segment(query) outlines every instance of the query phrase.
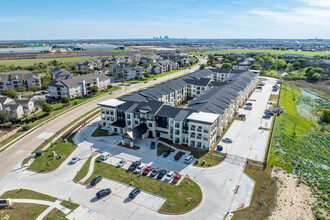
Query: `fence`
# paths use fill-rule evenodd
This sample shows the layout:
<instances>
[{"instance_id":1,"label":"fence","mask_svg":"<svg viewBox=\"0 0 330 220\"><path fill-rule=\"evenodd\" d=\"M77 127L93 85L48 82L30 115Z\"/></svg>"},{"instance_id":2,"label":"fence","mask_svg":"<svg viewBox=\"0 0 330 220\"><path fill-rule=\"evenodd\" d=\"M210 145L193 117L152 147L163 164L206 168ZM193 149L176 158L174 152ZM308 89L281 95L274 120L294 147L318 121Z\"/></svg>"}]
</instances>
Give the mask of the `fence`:
<instances>
[{"instance_id":1,"label":"fence","mask_svg":"<svg viewBox=\"0 0 330 220\"><path fill-rule=\"evenodd\" d=\"M12 130L9 132L0 137L0 142L8 138L13 135L22 130L22 126L21 126L19 127L18 127L13 130Z\"/></svg>"}]
</instances>

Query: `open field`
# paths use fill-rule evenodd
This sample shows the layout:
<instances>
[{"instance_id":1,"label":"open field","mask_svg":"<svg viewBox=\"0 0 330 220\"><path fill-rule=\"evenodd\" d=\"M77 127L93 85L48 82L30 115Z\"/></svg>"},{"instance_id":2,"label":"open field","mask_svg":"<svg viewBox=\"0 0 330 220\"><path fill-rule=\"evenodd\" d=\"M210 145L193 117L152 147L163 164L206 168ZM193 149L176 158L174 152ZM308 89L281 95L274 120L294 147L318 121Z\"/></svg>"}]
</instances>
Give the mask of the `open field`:
<instances>
[{"instance_id":1,"label":"open field","mask_svg":"<svg viewBox=\"0 0 330 220\"><path fill-rule=\"evenodd\" d=\"M57 198L44 194L33 191L32 190L24 189L21 191L18 189L14 190L13 190L5 192L1 197L2 199L6 198L17 199L31 199L44 200L54 202L58 199Z\"/></svg>"},{"instance_id":2,"label":"open field","mask_svg":"<svg viewBox=\"0 0 330 220\"><path fill-rule=\"evenodd\" d=\"M315 93L325 98L330 99L330 80L325 80L317 82L309 82L305 80L292 80L294 81L289 81L299 87Z\"/></svg>"},{"instance_id":3,"label":"open field","mask_svg":"<svg viewBox=\"0 0 330 220\"><path fill-rule=\"evenodd\" d=\"M187 178L184 178L179 185L173 185L157 179L146 176L141 176L138 174L130 173L125 169L121 168L117 168L114 166L100 161L96 161L93 174L85 183L89 183L92 179L99 175L110 179L118 181L125 184L129 185L131 181L130 175L131 175L134 183L134 187L138 187L145 191L158 195L167 199L163 206L161 207L160 211L164 212L173 213L178 213L187 211L193 208L200 203L202 197L202 193L200 188L197 183ZM171 202L174 206L168 206Z\"/></svg>"},{"instance_id":4,"label":"open field","mask_svg":"<svg viewBox=\"0 0 330 220\"><path fill-rule=\"evenodd\" d=\"M0 210L0 219L5 220L35 220L42 212L48 208L48 206L44 205L35 204L21 203L17 203L19 204L14 204L11 208L1 209Z\"/></svg>"},{"instance_id":5,"label":"open field","mask_svg":"<svg viewBox=\"0 0 330 220\"><path fill-rule=\"evenodd\" d=\"M214 54L218 54L237 53L267 53L280 55L287 54L302 54L306 56L314 56L318 55L320 56L329 55L330 53L330 52L318 52L300 51L291 51L273 50L255 50L245 49L238 49L236 50L216 50L201 52L203 51L197 52L190 52L188 53L194 55L198 55L202 54L205 55Z\"/></svg>"},{"instance_id":6,"label":"open field","mask_svg":"<svg viewBox=\"0 0 330 220\"><path fill-rule=\"evenodd\" d=\"M13 60L0 60L0 65L4 65L8 66L10 65L21 66L23 67L32 65L35 63L47 63L51 61L56 60L60 62L66 63L75 62L80 62L85 61L91 59L97 59L94 57L90 57L81 57L65 58L61 58L43 59L31 59Z\"/></svg>"},{"instance_id":7,"label":"open field","mask_svg":"<svg viewBox=\"0 0 330 220\"><path fill-rule=\"evenodd\" d=\"M286 172L298 175L311 190L314 197L316 197L317 201L313 208L314 215L319 217L321 216L325 217L325 213L329 213L330 207L329 190L328 192L329 180L330 143L323 135L320 130L320 127L313 119L300 115L300 111L297 111L297 106L306 106L303 108L313 114L313 108L302 96L298 88L292 84L285 82L282 88L282 93L280 103L285 109L284 113L277 117L277 121L272 142L269 165L283 168Z\"/></svg>"}]
</instances>

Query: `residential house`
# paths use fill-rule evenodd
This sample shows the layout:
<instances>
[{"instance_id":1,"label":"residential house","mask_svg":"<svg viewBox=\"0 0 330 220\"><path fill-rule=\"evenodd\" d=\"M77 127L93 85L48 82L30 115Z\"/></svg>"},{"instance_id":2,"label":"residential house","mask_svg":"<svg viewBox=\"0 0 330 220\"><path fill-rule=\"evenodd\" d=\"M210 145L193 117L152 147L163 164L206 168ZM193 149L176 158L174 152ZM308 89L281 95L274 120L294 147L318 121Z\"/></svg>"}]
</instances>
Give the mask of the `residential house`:
<instances>
[{"instance_id":1,"label":"residential house","mask_svg":"<svg viewBox=\"0 0 330 220\"><path fill-rule=\"evenodd\" d=\"M71 73L71 72L61 68L58 67L54 68L52 71L48 72L52 75L52 79L59 79L57 78L64 79L68 79L73 77L73 73Z\"/></svg>"},{"instance_id":2,"label":"residential house","mask_svg":"<svg viewBox=\"0 0 330 220\"><path fill-rule=\"evenodd\" d=\"M107 89L107 88L110 84L110 78L104 74L98 73L100 74L87 74L83 75L75 76L69 79L59 80L54 80L50 82L47 86L47 89L49 93L49 97L55 98L58 99L64 97L68 97L71 99L88 95L91 93L90 89L93 85L98 87L100 91L103 90Z\"/></svg>"},{"instance_id":3,"label":"residential house","mask_svg":"<svg viewBox=\"0 0 330 220\"><path fill-rule=\"evenodd\" d=\"M15 100L6 96L0 95L0 110L4 110L9 112L11 118L16 119L22 118L22 117L30 115L30 114L35 112L34 104L31 100L27 99L19 100Z\"/></svg>"},{"instance_id":4,"label":"residential house","mask_svg":"<svg viewBox=\"0 0 330 220\"><path fill-rule=\"evenodd\" d=\"M95 67L101 68L103 67L102 65L102 61L100 60L85 60L87 61L77 63L76 66L76 70L77 72L81 70L84 71L94 70Z\"/></svg>"},{"instance_id":5,"label":"residential house","mask_svg":"<svg viewBox=\"0 0 330 220\"><path fill-rule=\"evenodd\" d=\"M5 89L9 88L13 88L14 89L21 85L27 86L28 88L34 85L39 86L37 87L41 88L41 78L38 74L34 74L30 71L10 71L12 72L7 72L1 73L0 78L0 92L1 92Z\"/></svg>"}]
</instances>

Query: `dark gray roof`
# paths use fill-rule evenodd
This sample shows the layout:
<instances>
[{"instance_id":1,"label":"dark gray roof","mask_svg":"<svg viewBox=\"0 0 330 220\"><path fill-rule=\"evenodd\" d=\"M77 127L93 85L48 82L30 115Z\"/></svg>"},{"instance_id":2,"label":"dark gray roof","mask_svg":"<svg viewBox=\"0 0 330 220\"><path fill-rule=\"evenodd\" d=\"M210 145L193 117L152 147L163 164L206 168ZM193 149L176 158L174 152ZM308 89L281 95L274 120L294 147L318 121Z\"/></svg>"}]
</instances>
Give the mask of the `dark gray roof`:
<instances>
[{"instance_id":1,"label":"dark gray roof","mask_svg":"<svg viewBox=\"0 0 330 220\"><path fill-rule=\"evenodd\" d=\"M76 76L74 76L71 78L58 81L54 80L49 83L48 86L60 87L64 87L65 86L69 88L77 86L83 82L85 79L85 83L91 83L96 82L96 78L99 77L99 80L102 81L110 78L104 74L98 73L100 74L88 74Z\"/></svg>"},{"instance_id":2,"label":"dark gray roof","mask_svg":"<svg viewBox=\"0 0 330 220\"><path fill-rule=\"evenodd\" d=\"M175 118L178 113L180 112L181 108L176 107L168 105L163 105L161 109L157 112L156 116L158 116L170 118Z\"/></svg>"},{"instance_id":3,"label":"dark gray roof","mask_svg":"<svg viewBox=\"0 0 330 220\"><path fill-rule=\"evenodd\" d=\"M201 78L199 79L185 79L184 81L188 84L190 84L198 86L205 86L209 85L209 84L212 79L208 78Z\"/></svg>"},{"instance_id":4,"label":"dark gray roof","mask_svg":"<svg viewBox=\"0 0 330 220\"><path fill-rule=\"evenodd\" d=\"M175 121L179 121L180 122L186 119L190 114L194 112L194 111L187 109L181 109L180 111L173 120Z\"/></svg>"},{"instance_id":5,"label":"dark gray roof","mask_svg":"<svg viewBox=\"0 0 330 220\"><path fill-rule=\"evenodd\" d=\"M111 126L119 127L124 128L126 126L125 122L121 121L116 121L112 123Z\"/></svg>"},{"instance_id":6,"label":"dark gray roof","mask_svg":"<svg viewBox=\"0 0 330 220\"><path fill-rule=\"evenodd\" d=\"M131 130L133 131L127 132L122 136L134 139L138 137L147 131L148 129L147 125L144 123L141 124L136 127Z\"/></svg>"},{"instance_id":7,"label":"dark gray roof","mask_svg":"<svg viewBox=\"0 0 330 220\"><path fill-rule=\"evenodd\" d=\"M37 76L35 77L40 78L37 74L33 74L31 71L25 70L23 71L16 71L4 72L0 74L0 82L14 81L16 80L20 81L21 80L26 80L33 76Z\"/></svg>"}]
</instances>

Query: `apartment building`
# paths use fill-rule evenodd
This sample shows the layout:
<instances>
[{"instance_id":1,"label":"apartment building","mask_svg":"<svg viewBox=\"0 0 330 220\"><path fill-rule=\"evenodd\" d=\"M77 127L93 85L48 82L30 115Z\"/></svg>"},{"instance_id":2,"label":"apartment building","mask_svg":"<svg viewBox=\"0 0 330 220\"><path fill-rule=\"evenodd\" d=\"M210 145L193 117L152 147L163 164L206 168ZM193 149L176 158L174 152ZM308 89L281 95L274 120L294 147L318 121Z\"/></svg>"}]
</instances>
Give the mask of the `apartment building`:
<instances>
[{"instance_id":1,"label":"apartment building","mask_svg":"<svg viewBox=\"0 0 330 220\"><path fill-rule=\"evenodd\" d=\"M100 74L88 74L71 77L73 78L63 80L59 78L52 81L47 85L47 89L49 93L49 97L57 99L64 97L68 97L71 99L79 97L85 96L91 93L90 88L93 86L97 86L100 91L107 89L108 85L110 85L110 78L104 74L98 73Z\"/></svg>"},{"instance_id":2,"label":"apartment building","mask_svg":"<svg viewBox=\"0 0 330 220\"><path fill-rule=\"evenodd\" d=\"M206 69L173 79L153 87L125 96L120 99L112 99L99 103L101 114L101 125L115 133L123 135L123 144L127 142L132 146L135 138L157 137L171 140L177 144L182 144L193 147L209 149L215 144L217 139L233 118L239 107L242 107L255 88L258 82L258 74L250 71L238 71L230 77L224 82L218 82L213 80L217 71L212 71L212 69ZM198 94L197 86L201 87ZM182 108L182 102L186 104ZM191 92L194 87L195 92Z\"/></svg>"},{"instance_id":3,"label":"apartment building","mask_svg":"<svg viewBox=\"0 0 330 220\"><path fill-rule=\"evenodd\" d=\"M41 85L41 78L38 74L34 74L30 71L9 71L11 72L7 72L1 73L0 78L0 92L1 92L5 89L9 88L13 88L14 89L21 85L25 86L30 87L34 85L38 86L40 89Z\"/></svg>"}]
</instances>

